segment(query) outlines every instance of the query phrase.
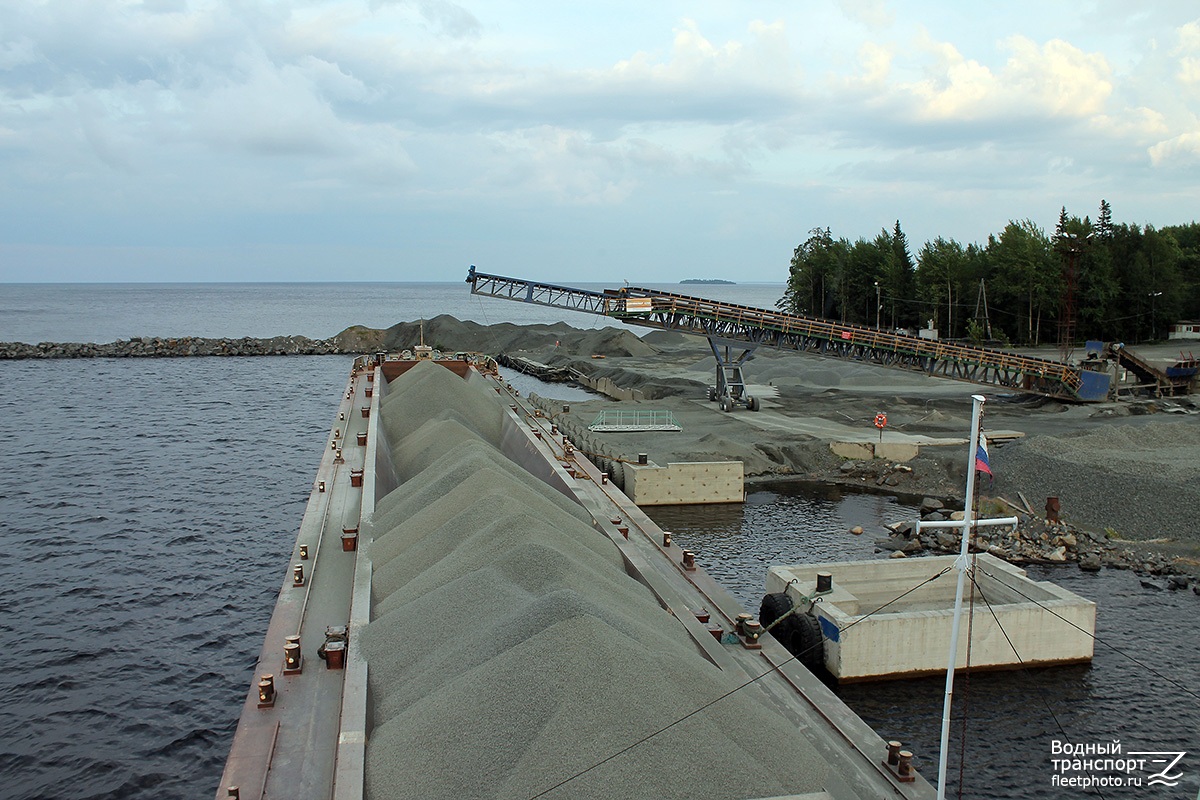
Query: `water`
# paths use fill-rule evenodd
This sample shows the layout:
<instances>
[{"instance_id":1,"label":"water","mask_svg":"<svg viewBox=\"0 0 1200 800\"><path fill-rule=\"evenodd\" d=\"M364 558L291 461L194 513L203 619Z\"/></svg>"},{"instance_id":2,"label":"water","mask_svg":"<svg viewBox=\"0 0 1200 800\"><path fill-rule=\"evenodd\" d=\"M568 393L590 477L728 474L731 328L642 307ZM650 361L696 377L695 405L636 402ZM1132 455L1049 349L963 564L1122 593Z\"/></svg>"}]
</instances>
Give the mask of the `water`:
<instances>
[{"instance_id":1,"label":"water","mask_svg":"<svg viewBox=\"0 0 1200 800\"><path fill-rule=\"evenodd\" d=\"M500 322L532 324L566 321L578 328L624 325L595 315L472 295L464 282L445 283L279 284L0 284L0 341L41 342L107 342L139 336L232 338L289 335L328 338L354 324L384 329L397 323L447 314L485 324ZM705 285L651 284L653 288L771 309L784 291L782 284ZM582 283L577 288L599 290L613 285Z\"/></svg>"},{"instance_id":2,"label":"water","mask_svg":"<svg viewBox=\"0 0 1200 800\"><path fill-rule=\"evenodd\" d=\"M351 358L331 356L276 359L110 360L0 363L0 437L5 443L0 482L5 512L0 518L0 632L7 668L0 675L0 770L5 798L205 797L213 795L277 592Z\"/></svg>"},{"instance_id":3,"label":"water","mask_svg":"<svg viewBox=\"0 0 1200 800\"><path fill-rule=\"evenodd\" d=\"M212 797L278 590L287 579L288 557L349 365L344 356L286 358L0 362L0 498L0 643L9 667L0 672L0 795L6 799ZM1099 646L1093 666L972 676L964 691L971 721L966 788L968 796L1021 798L1064 795L1050 788L1049 743L1061 724L1073 742L1122 740L1126 749L1189 750L1183 765L1189 792L1156 797L1195 797L1200 770L1197 699L1170 681L1199 686L1195 650L1200 624L1200 599L1190 593L1148 592L1128 573L1083 574L1071 569L1045 574L1100 603L1099 633L1167 677L1163 679ZM0 286L0 340L110 340L137 335L269 336L285 332L324 337L357 322L379 327L444 312L484 322L570 322L584 328L606 323L602 318L471 296L459 285ZM775 561L870 557L873 536L850 537L848 527L895 520L909 512L882 495L797 494L777 489L752 493L746 506L655 511L664 521L746 605L756 607L766 566ZM913 744L923 772L930 777L941 710L942 684L930 680L838 689L847 702L881 732ZM771 305L781 290L777 286L670 287L749 305Z\"/></svg>"},{"instance_id":4,"label":"water","mask_svg":"<svg viewBox=\"0 0 1200 800\"><path fill-rule=\"evenodd\" d=\"M1199 598L1191 592L1145 589L1133 573L1110 570L1087 574L1072 566L1031 566L1027 571L1033 580L1050 580L1098 603L1095 656L1093 664L973 674L956 679L947 797L958 796L961 767L963 796L1022 800L1052 796L1195 797L1200 786L1200 667L1197 657ZM749 609L757 612L768 566L781 563L878 559L871 530L881 523L915 518L917 511L883 495L844 494L831 486L817 491L780 485L748 494L746 505L647 509L651 517L683 546L696 551L706 570L717 577ZM935 784L945 685L943 677L896 682L839 686L835 692L885 739L898 739L916 754L916 767ZM1124 751L1187 751L1176 771L1185 773L1178 787L1107 788L1100 794L1052 786L1051 741L1104 744L1120 739ZM856 537L847 531L862 524L869 532ZM977 597L975 613L987 613Z\"/></svg>"}]
</instances>

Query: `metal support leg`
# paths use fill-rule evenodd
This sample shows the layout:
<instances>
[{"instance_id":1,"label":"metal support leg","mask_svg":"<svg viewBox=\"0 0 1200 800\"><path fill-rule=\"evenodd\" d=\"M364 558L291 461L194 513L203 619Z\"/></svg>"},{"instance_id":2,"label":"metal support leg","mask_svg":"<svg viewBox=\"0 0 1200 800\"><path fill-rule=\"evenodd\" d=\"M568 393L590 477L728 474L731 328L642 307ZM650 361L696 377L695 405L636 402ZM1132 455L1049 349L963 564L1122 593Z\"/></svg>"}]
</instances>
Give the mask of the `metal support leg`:
<instances>
[{"instance_id":1,"label":"metal support leg","mask_svg":"<svg viewBox=\"0 0 1200 800\"><path fill-rule=\"evenodd\" d=\"M716 360L716 389L710 392L710 398L721 403L723 410L729 411L736 405L743 405L757 411L757 401L746 394L743 369L743 365L753 358L757 344L747 346L745 342L735 342L709 335L708 342ZM741 349L741 353L735 356L734 351Z\"/></svg>"}]
</instances>

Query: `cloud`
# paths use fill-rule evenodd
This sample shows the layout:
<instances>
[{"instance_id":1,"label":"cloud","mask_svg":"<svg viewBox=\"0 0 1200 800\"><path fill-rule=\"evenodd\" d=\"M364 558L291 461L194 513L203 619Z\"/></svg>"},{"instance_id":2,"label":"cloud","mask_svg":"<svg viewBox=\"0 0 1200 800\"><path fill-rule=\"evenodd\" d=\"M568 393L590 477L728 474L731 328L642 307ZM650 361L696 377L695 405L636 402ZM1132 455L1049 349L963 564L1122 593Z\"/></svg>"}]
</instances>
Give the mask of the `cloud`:
<instances>
[{"instance_id":1,"label":"cloud","mask_svg":"<svg viewBox=\"0 0 1200 800\"><path fill-rule=\"evenodd\" d=\"M1200 131L1190 131L1160 142L1150 147L1147 151L1152 165L1157 168L1168 167L1188 167L1200 165Z\"/></svg>"},{"instance_id":2,"label":"cloud","mask_svg":"<svg viewBox=\"0 0 1200 800\"><path fill-rule=\"evenodd\" d=\"M419 14L431 28L454 38L475 38L481 34L483 27L479 20L470 12L462 6L448 0L370 0L369 7L373 13L388 8L415 8Z\"/></svg>"},{"instance_id":3,"label":"cloud","mask_svg":"<svg viewBox=\"0 0 1200 800\"><path fill-rule=\"evenodd\" d=\"M837 5L847 17L860 23L871 29L879 29L889 27L895 23L895 14L887 8L886 0L838 0Z\"/></svg>"},{"instance_id":4,"label":"cloud","mask_svg":"<svg viewBox=\"0 0 1200 800\"><path fill-rule=\"evenodd\" d=\"M1015 116L1024 117L1043 115L1062 118L1079 118L1102 112L1113 89L1110 69L1103 55L1098 53L1089 54L1060 39L1053 39L1040 46L1024 36L1012 36L1000 44L1011 53L1001 70L995 71L978 61L964 57L954 45L926 38L921 47L934 58L925 79L899 86L917 103L916 114L927 120L975 120Z\"/></svg>"}]
</instances>

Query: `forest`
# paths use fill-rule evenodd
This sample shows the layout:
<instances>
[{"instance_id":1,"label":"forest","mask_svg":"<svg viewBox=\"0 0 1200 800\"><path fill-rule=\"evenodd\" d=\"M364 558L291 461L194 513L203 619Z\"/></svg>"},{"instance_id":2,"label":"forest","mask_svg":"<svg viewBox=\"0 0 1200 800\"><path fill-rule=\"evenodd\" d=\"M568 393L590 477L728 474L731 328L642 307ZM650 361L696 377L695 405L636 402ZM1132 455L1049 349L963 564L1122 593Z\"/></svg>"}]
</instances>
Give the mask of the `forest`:
<instances>
[{"instance_id":1,"label":"forest","mask_svg":"<svg viewBox=\"0 0 1200 800\"><path fill-rule=\"evenodd\" d=\"M870 240L835 239L829 228L812 230L808 239L794 249L786 290L778 305L781 310L888 329L916 330L932 321L941 338L1024 345L1068 342L1078 344L1088 339L1141 343L1165 338L1170 325L1181 320L1200 320L1200 223L1156 227L1113 223L1110 203L1101 201L1096 220L1069 214L1064 206L1053 234L1048 234L1030 220L1010 221L998 235L989 235L986 244L966 244L939 236L912 253L899 221Z\"/></svg>"}]
</instances>

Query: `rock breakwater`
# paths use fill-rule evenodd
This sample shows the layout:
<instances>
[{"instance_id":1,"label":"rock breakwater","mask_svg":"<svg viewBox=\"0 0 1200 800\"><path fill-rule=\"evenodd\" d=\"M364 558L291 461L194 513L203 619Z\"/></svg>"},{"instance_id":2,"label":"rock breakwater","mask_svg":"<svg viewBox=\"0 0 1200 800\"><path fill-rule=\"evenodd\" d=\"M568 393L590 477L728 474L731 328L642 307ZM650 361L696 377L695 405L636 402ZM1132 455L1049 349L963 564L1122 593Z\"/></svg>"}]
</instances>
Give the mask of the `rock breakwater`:
<instances>
[{"instance_id":1,"label":"rock breakwater","mask_svg":"<svg viewBox=\"0 0 1200 800\"><path fill-rule=\"evenodd\" d=\"M42 359L115 358L165 358L169 357L358 354L358 350L345 348L337 339L312 339L302 336L284 336L265 338L217 338L187 337L138 337L106 343L40 343L0 342L0 360Z\"/></svg>"},{"instance_id":2,"label":"rock breakwater","mask_svg":"<svg viewBox=\"0 0 1200 800\"><path fill-rule=\"evenodd\" d=\"M1009 508L996 509L997 513L1011 514L1019 520L1015 527L979 528L972 537L971 548L973 552L987 552L1014 564L1059 564L1076 563L1083 571L1097 571L1104 567L1131 570L1140 575L1170 578L1165 585L1171 588L1187 588L1190 577L1197 576L1199 564L1189 558L1150 549L1148 543L1115 539L1111 532L1099 533L1083 529L1062 521L1053 521ZM888 525L889 537L875 541L877 548L898 554L913 555L924 552L948 554L958 553L960 532L955 529L927 529L917 532L915 525L907 521ZM922 521L961 520L963 511L952 511L936 498L925 498L921 506Z\"/></svg>"}]
</instances>

